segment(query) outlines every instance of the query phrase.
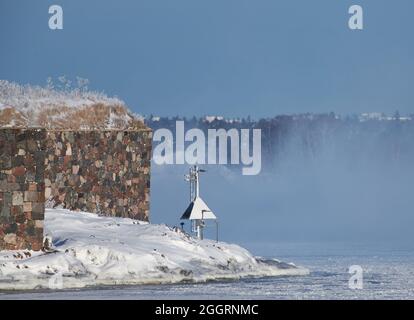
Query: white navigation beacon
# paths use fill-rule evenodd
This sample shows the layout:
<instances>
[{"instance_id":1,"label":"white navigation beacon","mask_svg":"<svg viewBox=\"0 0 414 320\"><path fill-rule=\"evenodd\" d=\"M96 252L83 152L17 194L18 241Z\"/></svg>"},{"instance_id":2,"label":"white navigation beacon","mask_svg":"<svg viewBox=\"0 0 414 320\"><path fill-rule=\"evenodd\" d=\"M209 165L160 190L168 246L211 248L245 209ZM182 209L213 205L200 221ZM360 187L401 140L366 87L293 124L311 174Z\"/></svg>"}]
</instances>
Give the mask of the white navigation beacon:
<instances>
[{"instance_id":1,"label":"white navigation beacon","mask_svg":"<svg viewBox=\"0 0 414 320\"><path fill-rule=\"evenodd\" d=\"M199 195L199 173L206 171L201 169L196 166L192 166L194 167L190 167L189 174L185 176L185 180L190 183L190 204L185 211L181 217L181 220L191 220L191 229L193 233L196 233L198 239L203 240L203 230L205 226L205 220L214 220L216 223L216 239L218 242L218 225L217 218L215 215Z\"/></svg>"}]
</instances>

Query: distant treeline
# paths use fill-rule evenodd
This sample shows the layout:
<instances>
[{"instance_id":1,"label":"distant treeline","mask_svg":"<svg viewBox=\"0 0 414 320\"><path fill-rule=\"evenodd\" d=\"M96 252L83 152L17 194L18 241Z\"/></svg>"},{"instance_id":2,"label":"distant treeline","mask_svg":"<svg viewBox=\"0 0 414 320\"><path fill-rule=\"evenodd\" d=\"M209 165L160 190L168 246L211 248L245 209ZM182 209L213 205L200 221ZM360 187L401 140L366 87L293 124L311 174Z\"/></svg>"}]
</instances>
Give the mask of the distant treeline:
<instances>
[{"instance_id":1,"label":"distant treeline","mask_svg":"<svg viewBox=\"0 0 414 320\"><path fill-rule=\"evenodd\" d=\"M209 129L261 129L262 135L262 161L264 167L271 168L284 161L339 161L344 160L353 165L361 162L391 164L405 163L414 165L414 115L408 116L402 116L397 112L392 116L388 116L378 113L365 114L350 116L339 116L333 113L320 114L282 115L269 118L254 120L249 117L233 119L213 116L199 118L169 117L162 117L150 116L145 119L145 123L154 130L161 128L166 128L174 132L176 121L181 120L185 122L185 129L198 128L205 132Z\"/></svg>"}]
</instances>

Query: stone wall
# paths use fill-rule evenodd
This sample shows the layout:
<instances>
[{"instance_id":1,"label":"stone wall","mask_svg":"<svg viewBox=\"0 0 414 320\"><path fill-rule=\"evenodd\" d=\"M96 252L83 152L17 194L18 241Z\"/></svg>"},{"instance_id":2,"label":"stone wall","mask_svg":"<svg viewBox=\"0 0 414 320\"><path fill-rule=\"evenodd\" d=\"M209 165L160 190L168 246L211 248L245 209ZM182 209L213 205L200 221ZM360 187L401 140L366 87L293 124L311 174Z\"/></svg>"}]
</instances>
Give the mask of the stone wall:
<instances>
[{"instance_id":1,"label":"stone wall","mask_svg":"<svg viewBox=\"0 0 414 320\"><path fill-rule=\"evenodd\" d=\"M59 206L73 210L87 211L105 215L130 218L148 221L149 214L150 164L152 137L151 129L121 130L100 130L78 131L62 130L58 131L39 129L0 129L0 250L10 250L27 249L38 250L42 248L45 206Z\"/></svg>"},{"instance_id":2,"label":"stone wall","mask_svg":"<svg viewBox=\"0 0 414 320\"><path fill-rule=\"evenodd\" d=\"M38 129L0 129L0 250L5 249L13 250L18 249L26 249L41 250L43 238L44 202L44 177L45 145L46 131Z\"/></svg>"},{"instance_id":3,"label":"stone wall","mask_svg":"<svg viewBox=\"0 0 414 320\"><path fill-rule=\"evenodd\" d=\"M47 206L55 206L59 205L69 209L93 212L111 216L124 217L148 221L149 217L150 160L151 154L152 131L148 129L137 130L77 131L48 131L46 142L45 178Z\"/></svg>"}]
</instances>

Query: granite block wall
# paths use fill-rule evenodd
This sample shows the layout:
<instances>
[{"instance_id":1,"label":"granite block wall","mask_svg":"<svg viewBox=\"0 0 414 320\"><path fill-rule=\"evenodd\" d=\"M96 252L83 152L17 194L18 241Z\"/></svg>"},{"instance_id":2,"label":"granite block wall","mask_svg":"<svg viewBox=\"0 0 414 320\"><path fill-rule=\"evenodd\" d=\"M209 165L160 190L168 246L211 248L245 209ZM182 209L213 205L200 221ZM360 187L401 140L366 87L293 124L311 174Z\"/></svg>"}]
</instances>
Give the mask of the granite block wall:
<instances>
[{"instance_id":1,"label":"granite block wall","mask_svg":"<svg viewBox=\"0 0 414 320\"><path fill-rule=\"evenodd\" d=\"M43 227L45 203L44 182L45 143L46 131L38 129L0 129L0 250L8 250L25 249L40 250L42 246L43 236Z\"/></svg>"},{"instance_id":2,"label":"granite block wall","mask_svg":"<svg viewBox=\"0 0 414 320\"><path fill-rule=\"evenodd\" d=\"M148 128L138 130L76 131L47 131L45 169L45 195L47 202L47 206L62 206L69 209L99 213L105 215L130 218L148 221L149 215L150 165L152 138L152 132Z\"/></svg>"},{"instance_id":3,"label":"granite block wall","mask_svg":"<svg viewBox=\"0 0 414 320\"><path fill-rule=\"evenodd\" d=\"M119 130L93 130L85 131L2 128L0 132L0 250L17 250L24 249L41 250L43 243L43 227L45 206L52 207L58 206L77 211L87 211L109 216L126 217L145 221L149 220L150 163L152 143L152 133L151 129Z\"/></svg>"}]
</instances>

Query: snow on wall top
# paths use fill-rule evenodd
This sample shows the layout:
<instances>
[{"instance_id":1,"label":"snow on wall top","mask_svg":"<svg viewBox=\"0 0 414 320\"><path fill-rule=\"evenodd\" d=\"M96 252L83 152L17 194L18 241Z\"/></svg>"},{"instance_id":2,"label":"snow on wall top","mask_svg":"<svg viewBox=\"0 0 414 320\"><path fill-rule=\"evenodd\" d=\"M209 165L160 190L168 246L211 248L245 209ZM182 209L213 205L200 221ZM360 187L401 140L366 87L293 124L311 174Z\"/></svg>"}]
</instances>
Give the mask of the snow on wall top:
<instances>
[{"instance_id":1,"label":"snow on wall top","mask_svg":"<svg viewBox=\"0 0 414 320\"><path fill-rule=\"evenodd\" d=\"M21 127L25 128L36 127L42 127L50 129L76 129L80 130L99 129L138 129L145 128L141 116L133 114L126 106L123 101L115 97L109 97L102 93L87 90L86 80L78 78L78 87L72 89L70 81L60 78L61 83L56 89L49 79L46 87L27 85L22 85L4 80L0 80L0 127Z\"/></svg>"}]
</instances>

